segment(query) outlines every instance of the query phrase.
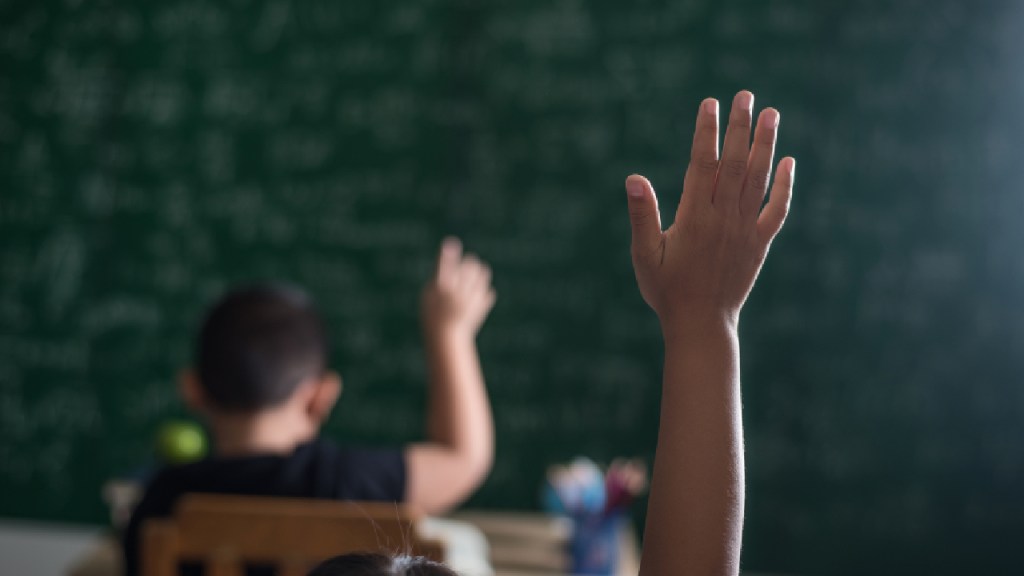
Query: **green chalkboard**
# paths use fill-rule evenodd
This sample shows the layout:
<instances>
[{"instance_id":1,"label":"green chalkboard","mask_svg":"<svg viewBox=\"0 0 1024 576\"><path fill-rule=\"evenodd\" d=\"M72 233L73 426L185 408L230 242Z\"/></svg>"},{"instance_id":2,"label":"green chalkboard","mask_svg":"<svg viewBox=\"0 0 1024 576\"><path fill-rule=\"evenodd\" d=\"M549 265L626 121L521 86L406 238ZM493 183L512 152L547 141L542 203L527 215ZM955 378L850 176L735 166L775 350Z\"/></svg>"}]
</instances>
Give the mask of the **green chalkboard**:
<instances>
[{"instance_id":1,"label":"green chalkboard","mask_svg":"<svg viewBox=\"0 0 1024 576\"><path fill-rule=\"evenodd\" d=\"M790 222L775 245L741 325L749 492L743 564L750 570L797 574L1008 574L1020 570L1012 543L1024 537L1024 304L1024 195L1022 3L942 0L889 2L525 0L495 3L435 0L380 2L253 0L130 2L0 1L0 516L101 523L100 484L151 462L151 441L159 422L184 413L172 387L203 308L229 285L255 279L284 279L303 285L318 299L331 327L333 362L346 379L346 392L325 433L349 441L391 444L419 439L424 423L425 373L417 323L417 294L442 235L456 233L493 265L500 300L480 339L499 437L496 466L472 505L533 508L544 467L577 456L653 455L661 358L658 327L636 292L629 263L622 179L635 170L652 178L668 209L680 190L696 106L708 94L726 99L743 87L782 112L780 152L798 157L797 188Z\"/></svg>"}]
</instances>

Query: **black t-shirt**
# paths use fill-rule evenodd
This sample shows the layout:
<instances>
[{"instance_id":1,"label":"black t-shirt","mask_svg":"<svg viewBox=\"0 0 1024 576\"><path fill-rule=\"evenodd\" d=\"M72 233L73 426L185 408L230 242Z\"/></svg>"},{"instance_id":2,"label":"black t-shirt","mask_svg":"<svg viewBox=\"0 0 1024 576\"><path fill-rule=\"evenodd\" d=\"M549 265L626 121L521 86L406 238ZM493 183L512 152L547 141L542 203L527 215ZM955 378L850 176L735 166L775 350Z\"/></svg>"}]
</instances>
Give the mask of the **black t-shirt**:
<instances>
[{"instance_id":1,"label":"black t-shirt","mask_svg":"<svg viewBox=\"0 0 1024 576\"><path fill-rule=\"evenodd\" d=\"M177 499L184 494L196 492L262 496L303 497L348 500L400 502L404 499L406 479L405 454L400 450L376 450L343 448L325 440L320 439L298 446L291 455L262 455L235 457L213 457L193 463L163 469L149 482L144 496L134 511L123 538L125 565L125 576L138 576L140 560L140 529L145 519L171 516Z\"/></svg>"}]
</instances>

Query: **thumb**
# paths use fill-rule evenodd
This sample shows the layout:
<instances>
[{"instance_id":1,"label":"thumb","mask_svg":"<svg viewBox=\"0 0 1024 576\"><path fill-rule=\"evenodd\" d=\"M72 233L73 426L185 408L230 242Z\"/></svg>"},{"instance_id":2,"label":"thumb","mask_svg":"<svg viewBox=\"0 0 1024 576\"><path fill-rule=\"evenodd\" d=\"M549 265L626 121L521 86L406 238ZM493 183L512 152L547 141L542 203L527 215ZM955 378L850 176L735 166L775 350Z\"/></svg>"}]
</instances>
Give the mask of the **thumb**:
<instances>
[{"instance_id":1,"label":"thumb","mask_svg":"<svg viewBox=\"0 0 1024 576\"><path fill-rule=\"evenodd\" d=\"M625 184L627 192L629 214L632 232L632 249L634 255L647 256L657 251L661 244L662 229L656 194L646 177L634 174L627 177Z\"/></svg>"}]
</instances>

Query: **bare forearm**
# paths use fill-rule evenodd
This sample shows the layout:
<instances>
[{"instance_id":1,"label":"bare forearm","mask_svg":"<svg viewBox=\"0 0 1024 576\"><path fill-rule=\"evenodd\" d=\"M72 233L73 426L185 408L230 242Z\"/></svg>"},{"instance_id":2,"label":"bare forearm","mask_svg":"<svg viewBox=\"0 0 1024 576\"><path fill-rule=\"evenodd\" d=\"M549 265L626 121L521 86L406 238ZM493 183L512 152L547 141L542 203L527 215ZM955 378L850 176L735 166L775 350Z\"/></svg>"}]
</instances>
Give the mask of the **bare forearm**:
<instances>
[{"instance_id":1,"label":"bare forearm","mask_svg":"<svg viewBox=\"0 0 1024 576\"><path fill-rule=\"evenodd\" d=\"M440 330L427 335L430 370L430 392L428 422L429 441L454 451L467 459L467 464L484 472L489 469L493 455L493 424L482 371L473 335L456 331Z\"/></svg>"},{"instance_id":2,"label":"bare forearm","mask_svg":"<svg viewBox=\"0 0 1024 576\"><path fill-rule=\"evenodd\" d=\"M714 575L738 573L744 502L743 449L739 378L739 346L735 328L728 322L718 320L673 333L666 329L665 364L661 417L656 458L652 481L641 573L647 575L673 574Z\"/></svg>"}]
</instances>

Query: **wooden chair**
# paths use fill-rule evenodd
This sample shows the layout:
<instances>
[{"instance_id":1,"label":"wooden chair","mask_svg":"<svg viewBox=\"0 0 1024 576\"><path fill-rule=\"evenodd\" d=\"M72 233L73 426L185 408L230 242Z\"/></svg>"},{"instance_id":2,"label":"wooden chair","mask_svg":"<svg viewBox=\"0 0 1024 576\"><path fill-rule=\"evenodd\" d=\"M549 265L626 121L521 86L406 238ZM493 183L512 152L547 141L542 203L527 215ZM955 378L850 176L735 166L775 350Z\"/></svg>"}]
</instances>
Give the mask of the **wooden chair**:
<instances>
[{"instance_id":1,"label":"wooden chair","mask_svg":"<svg viewBox=\"0 0 1024 576\"><path fill-rule=\"evenodd\" d=\"M142 527L142 576L177 576L180 561L204 563L208 576L243 576L245 564L263 564L276 566L281 576L303 576L316 564L332 556L352 552L397 552L423 556L438 561L444 561L444 547L442 542L418 538L416 531L417 515L406 508L394 504L200 494L189 494L178 501L173 518L151 519Z\"/></svg>"}]
</instances>

